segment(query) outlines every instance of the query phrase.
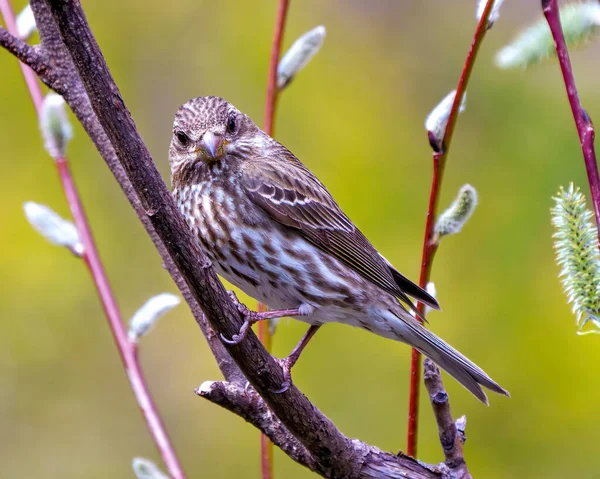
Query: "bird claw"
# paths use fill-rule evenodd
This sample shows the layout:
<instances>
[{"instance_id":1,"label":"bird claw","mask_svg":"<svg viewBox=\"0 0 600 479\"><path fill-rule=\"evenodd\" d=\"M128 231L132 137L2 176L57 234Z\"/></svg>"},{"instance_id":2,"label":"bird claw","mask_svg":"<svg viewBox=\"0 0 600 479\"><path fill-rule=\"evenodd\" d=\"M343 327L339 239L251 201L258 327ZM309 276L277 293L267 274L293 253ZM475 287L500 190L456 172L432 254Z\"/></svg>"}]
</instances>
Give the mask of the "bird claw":
<instances>
[{"instance_id":1,"label":"bird claw","mask_svg":"<svg viewBox=\"0 0 600 479\"><path fill-rule=\"evenodd\" d=\"M230 345L236 345L238 344L244 339L245 335L237 334L233 335L231 339L227 339L222 333L220 333L220 337L222 341Z\"/></svg>"},{"instance_id":2,"label":"bird claw","mask_svg":"<svg viewBox=\"0 0 600 479\"><path fill-rule=\"evenodd\" d=\"M289 357L282 359L277 359L277 361L282 368L283 372L284 381L283 381L280 389L270 391L274 394L281 394L287 391L290 387L292 383L291 374L291 368L293 365L291 362Z\"/></svg>"},{"instance_id":3,"label":"bird claw","mask_svg":"<svg viewBox=\"0 0 600 479\"><path fill-rule=\"evenodd\" d=\"M238 333L233 335L231 339L227 339L221 332L220 336L221 340L227 344L232 345L237 345L246 337L249 329L257 320L256 313L248 309L249 308L239 301L236 295L233 291L229 290L227 293L231 300L235 305L237 309L242 315L244 318L244 322Z\"/></svg>"}]
</instances>

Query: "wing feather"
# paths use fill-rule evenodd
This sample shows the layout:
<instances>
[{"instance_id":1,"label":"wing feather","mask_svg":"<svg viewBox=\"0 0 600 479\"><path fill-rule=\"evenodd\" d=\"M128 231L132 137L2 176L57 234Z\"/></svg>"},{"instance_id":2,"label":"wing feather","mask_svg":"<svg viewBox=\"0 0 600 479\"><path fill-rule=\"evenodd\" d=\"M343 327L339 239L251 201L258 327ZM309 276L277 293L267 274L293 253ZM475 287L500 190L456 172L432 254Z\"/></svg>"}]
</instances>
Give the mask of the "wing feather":
<instances>
[{"instance_id":1,"label":"wing feather","mask_svg":"<svg viewBox=\"0 0 600 479\"><path fill-rule=\"evenodd\" d=\"M325 252L332 255L362 276L384 290L406 302L411 309L415 309L406 293L436 307L438 303L431 296L398 273L376 250L368 240L343 212L327 190L312 173L287 150L281 147L287 160L254 159L244 164L242 170L242 183L250 199L275 220L298 231L299 234ZM407 287L404 291L397 282L397 278L403 280Z\"/></svg>"}]
</instances>

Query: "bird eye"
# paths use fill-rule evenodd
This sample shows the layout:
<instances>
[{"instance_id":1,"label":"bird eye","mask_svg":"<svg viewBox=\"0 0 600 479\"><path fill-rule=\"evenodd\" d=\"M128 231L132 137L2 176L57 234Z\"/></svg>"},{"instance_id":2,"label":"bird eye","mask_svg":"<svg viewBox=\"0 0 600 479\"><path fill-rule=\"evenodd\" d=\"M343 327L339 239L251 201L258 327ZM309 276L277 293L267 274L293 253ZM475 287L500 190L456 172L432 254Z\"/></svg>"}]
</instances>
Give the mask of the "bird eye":
<instances>
[{"instance_id":1,"label":"bird eye","mask_svg":"<svg viewBox=\"0 0 600 479\"><path fill-rule=\"evenodd\" d=\"M234 133L236 128L236 123L234 118L233 117L229 119L227 123L227 129L228 133Z\"/></svg>"},{"instance_id":2,"label":"bird eye","mask_svg":"<svg viewBox=\"0 0 600 479\"><path fill-rule=\"evenodd\" d=\"M176 137L179 142L183 147L187 147L188 146L190 141L188 136L182 131L178 131L174 133Z\"/></svg>"}]
</instances>

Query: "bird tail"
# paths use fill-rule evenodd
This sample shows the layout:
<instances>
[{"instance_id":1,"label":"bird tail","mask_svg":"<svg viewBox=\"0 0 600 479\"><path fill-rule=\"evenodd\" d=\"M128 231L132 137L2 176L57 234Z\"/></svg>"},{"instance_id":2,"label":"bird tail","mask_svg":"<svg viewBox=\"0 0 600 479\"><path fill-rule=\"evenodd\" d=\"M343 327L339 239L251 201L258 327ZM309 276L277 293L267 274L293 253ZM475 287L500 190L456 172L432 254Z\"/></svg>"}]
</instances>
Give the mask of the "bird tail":
<instances>
[{"instance_id":1,"label":"bird tail","mask_svg":"<svg viewBox=\"0 0 600 479\"><path fill-rule=\"evenodd\" d=\"M500 394L510 396L508 392L488 376L482 369L412 318L403 321L401 336L403 341L407 342L446 371L458 381L476 397L485 404L489 405L486 395L481 386Z\"/></svg>"}]
</instances>

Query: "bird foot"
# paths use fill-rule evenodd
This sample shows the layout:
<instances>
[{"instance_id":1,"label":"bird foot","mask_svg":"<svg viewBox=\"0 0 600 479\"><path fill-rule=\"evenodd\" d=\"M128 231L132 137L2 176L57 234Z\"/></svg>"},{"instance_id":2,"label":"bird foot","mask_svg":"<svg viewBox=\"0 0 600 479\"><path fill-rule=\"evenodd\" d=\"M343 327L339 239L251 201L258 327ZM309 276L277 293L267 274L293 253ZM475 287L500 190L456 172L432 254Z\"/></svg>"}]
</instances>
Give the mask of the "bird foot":
<instances>
[{"instance_id":1,"label":"bird foot","mask_svg":"<svg viewBox=\"0 0 600 479\"><path fill-rule=\"evenodd\" d=\"M227 339L221 332L220 336L223 341L228 344L233 345L239 344L247 335L249 330L253 324L259 320L255 316L257 313L250 310L249 308L239 301L234 291L227 291L228 294L231 300L244 318L244 322L238 333L233 335L231 339Z\"/></svg>"},{"instance_id":2,"label":"bird foot","mask_svg":"<svg viewBox=\"0 0 600 479\"><path fill-rule=\"evenodd\" d=\"M281 394L287 391L290 387L292 383L291 373L291 369L294 365L296 361L290 356L282 359L276 358L277 361L283 371L283 375L284 379L281 385L281 388L276 390L271 390L272 393L277 394Z\"/></svg>"},{"instance_id":3,"label":"bird foot","mask_svg":"<svg viewBox=\"0 0 600 479\"><path fill-rule=\"evenodd\" d=\"M252 311L238 300L237 297L233 291L228 291L228 295L238 310L244 318L244 322L238 333L233 335L231 339L225 338L221 332L220 336L222 341L232 345L239 344L247 335L251 327L257 322L262 320L273 319L289 316L305 315L306 313L298 308L292 309L276 310L261 312Z\"/></svg>"}]
</instances>

